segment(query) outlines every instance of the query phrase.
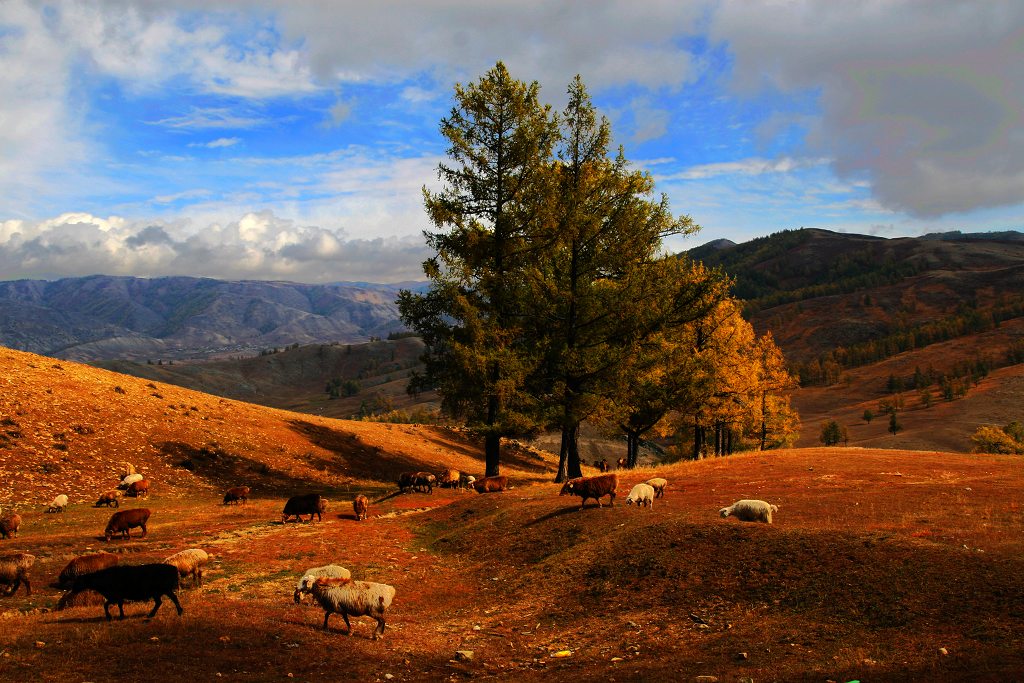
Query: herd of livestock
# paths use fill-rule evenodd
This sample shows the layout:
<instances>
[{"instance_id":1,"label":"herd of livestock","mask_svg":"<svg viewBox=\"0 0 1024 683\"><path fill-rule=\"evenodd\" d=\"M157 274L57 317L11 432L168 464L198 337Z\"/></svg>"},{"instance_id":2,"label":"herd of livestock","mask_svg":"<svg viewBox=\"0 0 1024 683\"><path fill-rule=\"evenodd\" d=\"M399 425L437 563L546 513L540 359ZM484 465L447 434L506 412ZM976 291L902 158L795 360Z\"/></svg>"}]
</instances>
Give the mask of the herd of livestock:
<instances>
[{"instance_id":1,"label":"herd of livestock","mask_svg":"<svg viewBox=\"0 0 1024 683\"><path fill-rule=\"evenodd\" d=\"M158 564L120 565L116 554L103 552L74 557L61 572L56 585L65 591L56 608L103 604L105 617L111 620L110 607L116 605L123 620L125 601L154 601L147 618L152 618L161 606L163 596L170 599L180 616L183 611L176 594L183 579L190 576L193 586L202 586L202 569L211 559L204 549L189 548L169 556ZM341 614L351 634L350 616L368 616L378 621L372 637L377 640L385 631L384 614L394 598L395 588L386 584L353 580L349 570L334 564L307 570L297 584L293 598L298 604L304 595L311 595L325 611L323 627L327 631L330 614ZM471 487L480 494L506 491L509 485L507 476L475 477L451 468L436 474L424 471L403 473L397 481L399 492L432 493L435 486L463 489ZM596 476L573 478L564 483L559 494L580 497L580 511L591 498L602 508L602 498L607 496L611 507L617 494L618 474L605 472ZM27 594L31 594L30 570L36 558L27 552L0 556L0 595L13 595L23 583ZM121 496L147 497L151 483L127 464L117 488L101 494L93 507L118 507ZM116 536L129 539L131 530L139 527L144 538L151 512L147 507L114 511L103 533L108 543ZM306 514L310 523L315 515L321 521L329 501L319 494L311 493L289 497L282 511L282 524L293 517L299 523ZM740 500L720 510L720 516L771 524L778 507L759 500ZM652 508L656 499L664 496L668 481L659 476L633 486L626 498L627 505ZM0 517L0 536L5 539L17 535L22 519L15 513ZM226 490L222 504L246 504L251 491L247 485ZM355 520L367 520L370 500L360 493L352 502ZM67 495L57 495L45 511L52 513L64 512L68 504Z\"/></svg>"}]
</instances>

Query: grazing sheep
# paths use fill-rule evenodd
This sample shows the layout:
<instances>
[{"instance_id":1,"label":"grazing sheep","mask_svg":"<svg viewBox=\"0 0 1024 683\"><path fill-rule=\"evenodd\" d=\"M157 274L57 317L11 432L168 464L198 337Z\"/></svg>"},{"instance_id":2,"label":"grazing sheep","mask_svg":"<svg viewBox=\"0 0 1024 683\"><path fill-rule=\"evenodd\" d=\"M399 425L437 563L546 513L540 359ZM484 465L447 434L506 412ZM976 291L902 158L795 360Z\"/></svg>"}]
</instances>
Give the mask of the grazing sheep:
<instances>
[{"instance_id":1,"label":"grazing sheep","mask_svg":"<svg viewBox=\"0 0 1024 683\"><path fill-rule=\"evenodd\" d=\"M473 488L479 493L503 492L508 486L508 477L504 475L487 477L474 481Z\"/></svg>"},{"instance_id":2,"label":"grazing sheep","mask_svg":"<svg viewBox=\"0 0 1024 683\"><path fill-rule=\"evenodd\" d=\"M114 513L110 519L104 533L105 540L109 542L115 533L120 533L125 538L130 539L130 528L141 527L143 538L147 533L147 523L151 513L150 509L144 508L137 508Z\"/></svg>"},{"instance_id":3,"label":"grazing sheep","mask_svg":"<svg viewBox=\"0 0 1024 683\"><path fill-rule=\"evenodd\" d=\"M125 490L134 483L138 481L142 481L144 479L143 475L137 473L133 473L123 478L120 482L117 487L118 489Z\"/></svg>"},{"instance_id":4,"label":"grazing sheep","mask_svg":"<svg viewBox=\"0 0 1024 683\"><path fill-rule=\"evenodd\" d=\"M413 487L414 491L425 492L432 494L432 488L437 479L434 475L428 472L417 472L414 476L414 482Z\"/></svg>"},{"instance_id":5,"label":"grazing sheep","mask_svg":"<svg viewBox=\"0 0 1024 683\"><path fill-rule=\"evenodd\" d=\"M250 493L250 487L246 486L237 486L239 487L234 487L225 492L223 500L223 505L228 505L229 503L242 504L247 504L247 500Z\"/></svg>"},{"instance_id":6,"label":"grazing sheep","mask_svg":"<svg viewBox=\"0 0 1024 683\"><path fill-rule=\"evenodd\" d=\"M64 512L69 502L68 496L64 494L56 495L45 512L52 513Z\"/></svg>"},{"instance_id":7,"label":"grazing sheep","mask_svg":"<svg viewBox=\"0 0 1024 683\"><path fill-rule=\"evenodd\" d=\"M148 497L150 486L150 481L143 478L142 480L136 481L130 484L126 492L126 495L138 498L144 497Z\"/></svg>"},{"instance_id":8,"label":"grazing sheep","mask_svg":"<svg viewBox=\"0 0 1024 683\"><path fill-rule=\"evenodd\" d=\"M349 617L368 616L376 620L378 625L373 634L374 641L384 635L385 626L384 614L394 598L395 590L391 585L361 581L354 581L349 578L314 578L308 577L303 580L301 592L312 594L325 611L323 629L328 631L328 621L331 613L338 613L342 615L346 625L346 635L351 635L352 629Z\"/></svg>"},{"instance_id":9,"label":"grazing sheep","mask_svg":"<svg viewBox=\"0 0 1024 683\"><path fill-rule=\"evenodd\" d=\"M293 598L296 604L301 603L303 595L302 590L303 582L310 578L314 580L318 578L351 578L351 572L346 568L339 565L332 564L319 567L309 568L304 574L297 583Z\"/></svg>"},{"instance_id":10,"label":"grazing sheep","mask_svg":"<svg viewBox=\"0 0 1024 683\"><path fill-rule=\"evenodd\" d=\"M137 473L136 468L130 463L125 463L120 475L121 479L128 477Z\"/></svg>"},{"instance_id":11,"label":"grazing sheep","mask_svg":"<svg viewBox=\"0 0 1024 683\"><path fill-rule=\"evenodd\" d=\"M96 591L104 597L104 613L108 621L112 619L109 610L110 605L117 604L120 612L120 620L124 618L124 601L133 601L154 600L154 607L146 618L152 618L162 604L161 597L165 595L175 604L179 617L183 611L175 593L179 586L179 573L176 567L163 563L139 565L117 565L79 576L74 582L71 595L67 596L69 601L73 599L77 593L87 590Z\"/></svg>"},{"instance_id":12,"label":"grazing sheep","mask_svg":"<svg viewBox=\"0 0 1024 683\"><path fill-rule=\"evenodd\" d=\"M437 479L439 487L456 488L460 488L461 474L458 469L446 469L438 475Z\"/></svg>"},{"instance_id":13,"label":"grazing sheep","mask_svg":"<svg viewBox=\"0 0 1024 683\"><path fill-rule=\"evenodd\" d=\"M464 473L460 475L460 486L467 488L472 487L477 479L473 475L465 474Z\"/></svg>"},{"instance_id":14,"label":"grazing sheep","mask_svg":"<svg viewBox=\"0 0 1024 683\"><path fill-rule=\"evenodd\" d=\"M59 599L56 605L56 610L60 611L71 608L90 606L99 606L105 604L105 598L100 594L92 590L84 590L77 593L69 591L63 594Z\"/></svg>"},{"instance_id":15,"label":"grazing sheep","mask_svg":"<svg viewBox=\"0 0 1024 683\"><path fill-rule=\"evenodd\" d=\"M668 484L668 480L658 477L649 479L644 483L646 483L654 488L657 497L663 497L665 488Z\"/></svg>"},{"instance_id":16,"label":"grazing sheep","mask_svg":"<svg viewBox=\"0 0 1024 683\"><path fill-rule=\"evenodd\" d=\"M586 499L593 498L597 501L599 507L603 507L599 499L605 495L610 495L610 506L613 506L618 482L617 473L612 472L591 477L581 477L568 480L564 483L559 495L576 495L581 497L581 506L579 510L583 511Z\"/></svg>"},{"instance_id":17,"label":"grazing sheep","mask_svg":"<svg viewBox=\"0 0 1024 683\"><path fill-rule=\"evenodd\" d=\"M18 513L13 513L4 517L0 518L0 537L5 539L17 536L18 531L22 522L22 518Z\"/></svg>"},{"instance_id":18,"label":"grazing sheep","mask_svg":"<svg viewBox=\"0 0 1024 683\"><path fill-rule=\"evenodd\" d=\"M169 564L177 568L181 579L184 579L188 574L192 576L193 587L194 585L202 586L202 568L210 560L210 556L205 550L192 548L180 551L162 560L165 564Z\"/></svg>"},{"instance_id":19,"label":"grazing sheep","mask_svg":"<svg viewBox=\"0 0 1024 683\"><path fill-rule=\"evenodd\" d=\"M68 590L73 586L75 579L82 575L110 567L118 564L119 559L116 554L101 552L76 557L67 563L58 578L58 585L61 589Z\"/></svg>"},{"instance_id":20,"label":"grazing sheep","mask_svg":"<svg viewBox=\"0 0 1024 683\"><path fill-rule=\"evenodd\" d=\"M304 495L294 496L287 501L283 511L282 523L287 522L289 517L295 516L297 522L302 520L302 515L307 514L310 516L309 521L312 521L313 515L317 515L318 521L322 521L322 513L326 512L327 506L327 500L318 494L302 494Z\"/></svg>"},{"instance_id":21,"label":"grazing sheep","mask_svg":"<svg viewBox=\"0 0 1024 683\"><path fill-rule=\"evenodd\" d=\"M365 520L367 517L367 511L369 502L367 496L360 494L353 500L353 507L357 520Z\"/></svg>"},{"instance_id":22,"label":"grazing sheep","mask_svg":"<svg viewBox=\"0 0 1024 683\"><path fill-rule=\"evenodd\" d=\"M755 500L743 499L736 502L729 506L720 509L719 514L724 518L732 515L743 521L756 521L769 524L773 523L773 513L778 511L778 506L770 504L761 500Z\"/></svg>"},{"instance_id":23,"label":"grazing sheep","mask_svg":"<svg viewBox=\"0 0 1024 683\"><path fill-rule=\"evenodd\" d=\"M123 492L116 490L112 490L102 493L95 504L95 507L106 506L112 506L115 508L119 507L119 499Z\"/></svg>"},{"instance_id":24,"label":"grazing sheep","mask_svg":"<svg viewBox=\"0 0 1024 683\"><path fill-rule=\"evenodd\" d=\"M35 560L35 556L27 553L17 553L0 556L0 586L11 586L3 595L9 596L14 594L22 583L24 583L27 595L31 595L31 586L29 576L29 572Z\"/></svg>"},{"instance_id":25,"label":"grazing sheep","mask_svg":"<svg viewBox=\"0 0 1024 683\"><path fill-rule=\"evenodd\" d=\"M644 483L639 483L632 488L626 499L627 505L635 504L639 507L648 506L653 510L653 502L655 495L655 490L651 485Z\"/></svg>"}]
</instances>

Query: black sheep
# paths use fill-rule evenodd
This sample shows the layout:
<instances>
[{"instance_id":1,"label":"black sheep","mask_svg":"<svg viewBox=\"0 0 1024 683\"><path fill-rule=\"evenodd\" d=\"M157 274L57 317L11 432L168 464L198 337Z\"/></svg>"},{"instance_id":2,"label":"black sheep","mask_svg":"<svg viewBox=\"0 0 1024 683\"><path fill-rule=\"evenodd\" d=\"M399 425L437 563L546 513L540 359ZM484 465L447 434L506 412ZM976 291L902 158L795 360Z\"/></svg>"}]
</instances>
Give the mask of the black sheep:
<instances>
[{"instance_id":1,"label":"black sheep","mask_svg":"<svg viewBox=\"0 0 1024 683\"><path fill-rule=\"evenodd\" d=\"M179 616L184 612L174 592L179 588L179 576L178 569L171 565L160 563L139 565L117 565L76 577L70 596L86 590L94 590L105 598L104 611L107 621L111 620L109 605L118 604L121 619L125 618L123 606L125 601L143 601L152 599L155 605L146 618L153 618L162 603L161 596L167 595L175 605Z\"/></svg>"}]
</instances>

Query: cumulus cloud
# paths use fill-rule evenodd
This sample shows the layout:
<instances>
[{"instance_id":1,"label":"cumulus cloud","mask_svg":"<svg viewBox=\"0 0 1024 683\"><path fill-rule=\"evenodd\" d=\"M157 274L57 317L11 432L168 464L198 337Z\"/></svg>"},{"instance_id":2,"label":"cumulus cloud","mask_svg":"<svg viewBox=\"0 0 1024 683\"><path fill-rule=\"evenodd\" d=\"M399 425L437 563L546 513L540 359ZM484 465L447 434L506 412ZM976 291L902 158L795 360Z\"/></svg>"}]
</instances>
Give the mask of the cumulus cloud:
<instances>
[{"instance_id":1,"label":"cumulus cloud","mask_svg":"<svg viewBox=\"0 0 1024 683\"><path fill-rule=\"evenodd\" d=\"M224 137L207 142L189 143L189 147L207 148L212 149L231 147L238 144L241 140L239 137L222 138Z\"/></svg>"},{"instance_id":2,"label":"cumulus cloud","mask_svg":"<svg viewBox=\"0 0 1024 683\"><path fill-rule=\"evenodd\" d=\"M711 21L711 36L731 52L735 61L733 87L743 95L820 91L821 119L808 129L807 144L818 153L833 159L833 169L843 177L867 179L875 196L888 207L924 218L981 208L1022 203L1024 195L1024 80L1019 67L1024 61L1024 4L1008 2L979 3L959 0L920 2L909 0L879 3L828 3L824 2L756 3L731 0L718 5Z\"/></svg>"},{"instance_id":3,"label":"cumulus cloud","mask_svg":"<svg viewBox=\"0 0 1024 683\"><path fill-rule=\"evenodd\" d=\"M70 213L42 221L10 220L0 223L0 270L9 278L49 278L55 276L81 276L98 273L150 277L168 275L186 275L232 279L285 280L312 283L356 280L386 283L422 279L420 265L429 255L421 238L349 239L342 230L310 225L300 225L267 212L246 214L234 222L191 226L132 222L116 216L104 218L82 213Z\"/></svg>"}]
</instances>

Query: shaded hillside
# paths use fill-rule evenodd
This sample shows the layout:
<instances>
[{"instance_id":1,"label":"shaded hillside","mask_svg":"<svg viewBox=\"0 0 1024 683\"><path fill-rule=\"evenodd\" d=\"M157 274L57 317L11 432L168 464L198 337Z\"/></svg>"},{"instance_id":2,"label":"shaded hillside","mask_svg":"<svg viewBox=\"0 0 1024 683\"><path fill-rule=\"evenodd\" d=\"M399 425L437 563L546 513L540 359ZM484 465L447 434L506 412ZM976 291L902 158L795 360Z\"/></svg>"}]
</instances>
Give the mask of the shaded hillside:
<instances>
[{"instance_id":1,"label":"shaded hillside","mask_svg":"<svg viewBox=\"0 0 1024 683\"><path fill-rule=\"evenodd\" d=\"M13 504L45 505L58 493L67 493L75 503L94 501L99 493L113 487L125 462L131 463L153 481L154 493L164 497L216 492L245 482L257 490L294 491L316 486L329 488L390 485L401 471L451 467L478 474L483 471L481 446L445 428L340 421L257 406L52 358L0 348L0 466L5 474L0 480L0 505L5 511ZM514 476L546 478L554 466L549 457L508 445L502 462Z\"/></svg>"},{"instance_id":2,"label":"shaded hillside","mask_svg":"<svg viewBox=\"0 0 1024 683\"><path fill-rule=\"evenodd\" d=\"M336 344L287 347L277 352L251 357L206 361L163 363L141 363L129 361L101 361L93 364L109 370L177 385L215 395L289 410L341 418L380 413L393 409L409 412L418 408L427 411L437 409L437 398L433 392L411 397L406 391L409 373L418 367L423 345L418 337L407 337L359 344Z\"/></svg>"},{"instance_id":3,"label":"shaded hillside","mask_svg":"<svg viewBox=\"0 0 1024 683\"><path fill-rule=\"evenodd\" d=\"M348 284L312 285L281 282L231 281L182 277L148 278L96 276L48 281L0 281L0 345L71 360L88 360L122 358L140 360L199 358L238 353L253 354L262 349L299 343L363 341L401 328L395 303L397 287Z\"/></svg>"}]
</instances>

